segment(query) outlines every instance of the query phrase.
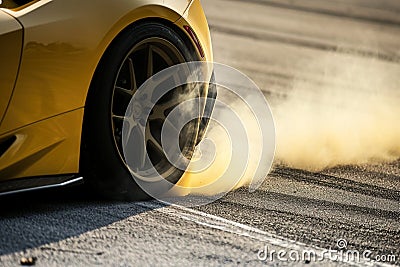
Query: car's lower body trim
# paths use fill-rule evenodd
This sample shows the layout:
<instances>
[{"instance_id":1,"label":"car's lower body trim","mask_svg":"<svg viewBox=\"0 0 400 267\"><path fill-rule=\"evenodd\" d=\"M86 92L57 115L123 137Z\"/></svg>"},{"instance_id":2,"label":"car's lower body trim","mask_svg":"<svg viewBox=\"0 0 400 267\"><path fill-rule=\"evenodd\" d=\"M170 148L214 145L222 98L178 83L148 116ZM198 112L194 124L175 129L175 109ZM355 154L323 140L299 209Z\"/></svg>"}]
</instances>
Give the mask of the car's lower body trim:
<instances>
[{"instance_id":1,"label":"car's lower body trim","mask_svg":"<svg viewBox=\"0 0 400 267\"><path fill-rule=\"evenodd\" d=\"M62 175L64 176L46 177L39 177L23 179L16 179L0 183L0 196L28 192L32 191L39 190L54 188L63 187L71 185L83 183L83 177L79 177L75 175Z\"/></svg>"}]
</instances>

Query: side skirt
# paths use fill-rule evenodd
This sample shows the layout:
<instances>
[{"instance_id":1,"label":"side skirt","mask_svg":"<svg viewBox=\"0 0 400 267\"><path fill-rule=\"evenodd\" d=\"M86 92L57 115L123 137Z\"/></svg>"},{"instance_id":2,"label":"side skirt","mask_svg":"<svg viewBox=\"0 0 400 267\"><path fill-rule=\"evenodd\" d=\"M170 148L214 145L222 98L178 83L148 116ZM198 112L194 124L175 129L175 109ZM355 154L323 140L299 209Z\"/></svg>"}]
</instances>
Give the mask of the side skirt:
<instances>
[{"instance_id":1,"label":"side skirt","mask_svg":"<svg viewBox=\"0 0 400 267\"><path fill-rule=\"evenodd\" d=\"M55 188L78 184L83 184L83 178L76 175L64 175L62 176L54 176L40 177L17 179L12 180L3 182L0 183L0 196L26 192L45 189Z\"/></svg>"}]
</instances>

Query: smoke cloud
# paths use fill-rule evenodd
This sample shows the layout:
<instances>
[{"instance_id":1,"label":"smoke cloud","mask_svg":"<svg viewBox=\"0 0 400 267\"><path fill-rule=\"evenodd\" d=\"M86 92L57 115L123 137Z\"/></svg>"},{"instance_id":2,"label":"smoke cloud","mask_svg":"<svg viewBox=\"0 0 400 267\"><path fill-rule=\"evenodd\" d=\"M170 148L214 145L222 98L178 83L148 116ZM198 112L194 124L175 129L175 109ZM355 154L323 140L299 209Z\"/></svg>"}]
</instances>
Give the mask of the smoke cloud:
<instances>
[{"instance_id":1,"label":"smoke cloud","mask_svg":"<svg viewBox=\"0 0 400 267\"><path fill-rule=\"evenodd\" d=\"M372 163L392 161L400 158L400 66L395 62L387 62L355 55L331 52L321 58L313 60L308 66L299 66L312 75L305 78L294 78L293 87L285 100L279 102L272 107L277 130L277 144L276 163L296 168L314 171L318 171L335 166L344 165Z\"/></svg>"}]
</instances>

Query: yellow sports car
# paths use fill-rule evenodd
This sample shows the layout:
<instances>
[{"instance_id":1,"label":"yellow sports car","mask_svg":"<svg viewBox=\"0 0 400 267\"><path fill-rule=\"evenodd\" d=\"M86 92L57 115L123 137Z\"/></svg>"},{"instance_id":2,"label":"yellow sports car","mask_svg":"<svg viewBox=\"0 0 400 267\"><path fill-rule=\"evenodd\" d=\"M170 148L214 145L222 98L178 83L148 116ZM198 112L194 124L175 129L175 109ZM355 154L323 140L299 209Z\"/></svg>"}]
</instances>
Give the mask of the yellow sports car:
<instances>
[{"instance_id":1,"label":"yellow sports car","mask_svg":"<svg viewBox=\"0 0 400 267\"><path fill-rule=\"evenodd\" d=\"M212 61L212 54L209 30L200 0L85 0L0 0L0 195L43 188L62 186L84 180L89 185L104 196L121 199L143 199L148 197L132 179L129 167L125 162L121 146L121 136L125 111L132 96L150 76L170 66L189 61ZM168 170L168 180L177 183L183 172L168 165L159 150L159 131L163 121L159 118L152 120L151 115L146 125L146 148L153 164L160 170ZM198 118L196 133L187 134L183 143L187 151L193 151L207 124L207 119ZM206 86L199 94L215 97L215 88ZM174 94L170 94L168 99L154 107L166 109ZM205 101L202 114L212 111L212 101Z\"/></svg>"}]
</instances>

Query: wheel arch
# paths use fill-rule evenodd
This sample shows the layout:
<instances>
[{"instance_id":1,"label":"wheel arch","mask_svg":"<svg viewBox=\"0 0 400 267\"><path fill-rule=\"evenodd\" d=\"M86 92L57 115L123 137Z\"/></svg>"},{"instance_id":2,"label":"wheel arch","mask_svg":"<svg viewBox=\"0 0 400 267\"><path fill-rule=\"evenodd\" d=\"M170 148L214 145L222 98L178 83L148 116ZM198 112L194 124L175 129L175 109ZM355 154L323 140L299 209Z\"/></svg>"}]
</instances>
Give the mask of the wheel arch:
<instances>
[{"instance_id":1,"label":"wheel arch","mask_svg":"<svg viewBox=\"0 0 400 267\"><path fill-rule=\"evenodd\" d=\"M198 53L189 35L181 28L174 23L180 19L180 17L177 19L170 19L176 17L171 15L171 17L142 17L135 20L128 24L123 28L116 34L112 34L113 38L105 38L105 40L108 40L105 45L102 45L103 49L101 49L101 56L97 57L99 58L96 65L93 70L88 89L86 94L85 103L86 103L90 91L91 86L90 86L94 79L95 75L111 48L114 43L117 42L119 37L124 34L124 32L131 30L134 27L141 24L150 23L154 22L162 24L170 28L176 32L184 41L187 47L194 53ZM165 7L163 7L176 15L179 15L172 10ZM114 30L110 30L110 33L114 32ZM202 58L198 57L199 61Z\"/></svg>"},{"instance_id":2,"label":"wheel arch","mask_svg":"<svg viewBox=\"0 0 400 267\"><path fill-rule=\"evenodd\" d=\"M175 23L180 17L176 20L170 20L174 17L144 17L136 20L126 26L115 35L110 42L109 41L103 50L102 54L97 63L92 75L90 84L88 89L85 100L85 107L87 106L87 102L96 91L96 87L92 86L92 84L96 78L96 75L99 75L99 71L106 58L109 54L112 49L113 45L118 42L120 37L125 33L133 28L143 24L150 23L159 23L165 26L170 28L180 36L187 46L192 53L196 54L197 59L201 61L201 57L199 56L195 46L191 40L189 35ZM82 131L81 138L81 143L80 158L81 158L82 153L82 149L84 149L85 144L83 144L83 138L84 131ZM84 116L82 122L81 128L83 129L85 124L85 112L83 112ZM173 10L169 10L170 12L174 12ZM80 164L82 163L80 159ZM82 167L80 166L80 171Z\"/></svg>"}]
</instances>

